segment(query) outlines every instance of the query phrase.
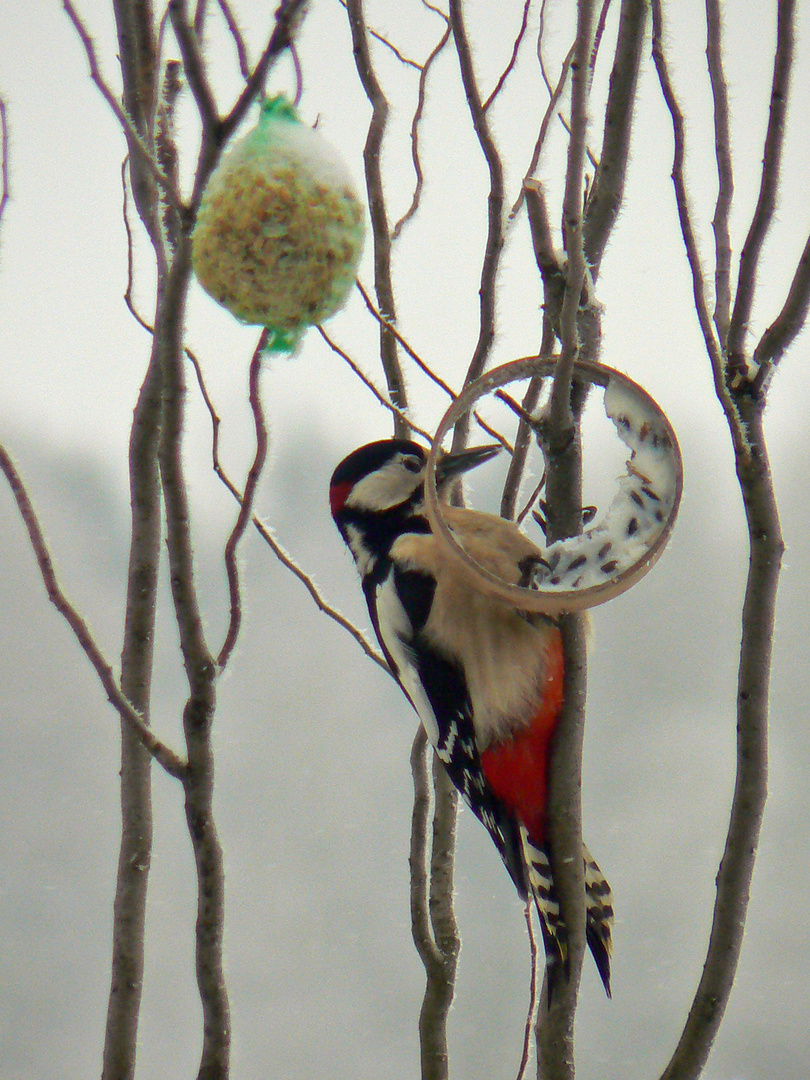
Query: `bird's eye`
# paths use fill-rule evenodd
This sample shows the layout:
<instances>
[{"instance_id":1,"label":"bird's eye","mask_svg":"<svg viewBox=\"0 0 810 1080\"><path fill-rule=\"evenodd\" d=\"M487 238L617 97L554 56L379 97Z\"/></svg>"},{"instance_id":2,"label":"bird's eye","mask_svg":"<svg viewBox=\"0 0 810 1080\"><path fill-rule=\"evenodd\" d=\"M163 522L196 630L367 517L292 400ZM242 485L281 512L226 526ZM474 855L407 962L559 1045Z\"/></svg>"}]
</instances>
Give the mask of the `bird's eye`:
<instances>
[{"instance_id":1,"label":"bird's eye","mask_svg":"<svg viewBox=\"0 0 810 1080\"><path fill-rule=\"evenodd\" d=\"M422 463L420 459L414 455L410 455L402 457L402 464L405 469L413 473L417 473L421 471L422 467Z\"/></svg>"}]
</instances>

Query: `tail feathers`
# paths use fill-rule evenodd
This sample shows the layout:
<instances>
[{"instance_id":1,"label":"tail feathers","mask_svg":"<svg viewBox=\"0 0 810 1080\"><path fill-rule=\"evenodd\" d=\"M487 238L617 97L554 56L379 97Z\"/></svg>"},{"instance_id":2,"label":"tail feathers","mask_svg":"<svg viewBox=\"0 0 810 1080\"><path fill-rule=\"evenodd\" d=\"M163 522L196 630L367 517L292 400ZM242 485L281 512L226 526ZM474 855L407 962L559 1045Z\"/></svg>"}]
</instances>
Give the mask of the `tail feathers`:
<instances>
[{"instance_id":1,"label":"tail feathers","mask_svg":"<svg viewBox=\"0 0 810 1080\"><path fill-rule=\"evenodd\" d=\"M557 981L561 977L568 977L569 970L568 955L568 931L561 917L559 905L556 895L550 863L545 848L530 840L527 830L521 826L521 836L526 864L530 894L534 900L538 912L543 937L546 959L547 999L550 1006Z\"/></svg>"},{"instance_id":2,"label":"tail feathers","mask_svg":"<svg viewBox=\"0 0 810 1080\"><path fill-rule=\"evenodd\" d=\"M614 913L612 892L599 867L583 843L586 902L586 938L608 998L611 998L610 977L610 959L612 952L612 928Z\"/></svg>"},{"instance_id":3,"label":"tail feathers","mask_svg":"<svg viewBox=\"0 0 810 1080\"><path fill-rule=\"evenodd\" d=\"M561 976L567 978L569 970L568 947L568 931L562 919L554 885L550 863L544 846L531 840L526 830L521 827L521 836L531 896L534 900L540 920L546 956L547 980L547 997L550 1005L557 981ZM586 900L586 939L607 995L611 998L610 979L610 958L612 951L613 900L610 887L584 844L583 853Z\"/></svg>"}]
</instances>

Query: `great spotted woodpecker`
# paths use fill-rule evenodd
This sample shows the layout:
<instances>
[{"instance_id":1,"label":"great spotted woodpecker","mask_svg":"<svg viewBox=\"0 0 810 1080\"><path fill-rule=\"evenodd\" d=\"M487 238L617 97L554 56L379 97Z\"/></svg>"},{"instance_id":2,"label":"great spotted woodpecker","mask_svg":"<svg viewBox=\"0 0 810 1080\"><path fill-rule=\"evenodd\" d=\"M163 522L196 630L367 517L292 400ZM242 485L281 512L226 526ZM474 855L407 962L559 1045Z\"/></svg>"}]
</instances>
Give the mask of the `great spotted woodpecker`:
<instances>
[{"instance_id":1,"label":"great spotted woodpecker","mask_svg":"<svg viewBox=\"0 0 810 1080\"><path fill-rule=\"evenodd\" d=\"M413 441L393 439L372 443L353 452L335 469L330 486L330 509L341 535L354 556L374 629L393 673L415 709L452 782L490 834L523 901L532 896L539 914L545 945L549 1002L557 978L568 969L567 929L560 916L547 849L547 776L552 740L563 702L563 649L559 625L545 615L520 612L482 592L473 579L448 559L432 534L424 509L425 450ZM444 504L443 513L458 540L475 560L512 584L526 584L543 553L512 523L496 516ZM610 888L585 847L586 938L609 997L612 909ZM462 473L493 457L500 447L482 447L442 456L435 472L441 496Z\"/></svg>"}]
</instances>

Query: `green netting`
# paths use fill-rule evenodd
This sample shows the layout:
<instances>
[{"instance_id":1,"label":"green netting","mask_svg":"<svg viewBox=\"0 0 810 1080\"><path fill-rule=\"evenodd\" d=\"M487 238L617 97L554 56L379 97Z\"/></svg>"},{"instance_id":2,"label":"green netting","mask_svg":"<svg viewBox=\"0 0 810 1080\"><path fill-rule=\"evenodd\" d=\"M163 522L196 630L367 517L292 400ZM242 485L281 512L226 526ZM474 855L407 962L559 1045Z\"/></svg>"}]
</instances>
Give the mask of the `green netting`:
<instances>
[{"instance_id":1,"label":"green netting","mask_svg":"<svg viewBox=\"0 0 810 1080\"><path fill-rule=\"evenodd\" d=\"M319 133L301 123L292 104L283 97L265 101L257 126L227 153L211 177L203 195L193 237L193 266L202 287L241 321L270 328L274 351L291 351L306 328L329 317L342 306L352 286L363 245L364 211L340 158Z\"/></svg>"}]
</instances>

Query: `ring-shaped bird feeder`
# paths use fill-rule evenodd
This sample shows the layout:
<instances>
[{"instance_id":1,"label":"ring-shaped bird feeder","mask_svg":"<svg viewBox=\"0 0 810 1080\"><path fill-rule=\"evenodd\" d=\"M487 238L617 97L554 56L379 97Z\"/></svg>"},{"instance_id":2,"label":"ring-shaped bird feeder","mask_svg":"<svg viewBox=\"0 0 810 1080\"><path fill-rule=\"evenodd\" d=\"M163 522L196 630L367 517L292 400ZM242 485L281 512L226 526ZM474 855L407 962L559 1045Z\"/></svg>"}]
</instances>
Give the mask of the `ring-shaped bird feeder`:
<instances>
[{"instance_id":1,"label":"ring-shaped bird feeder","mask_svg":"<svg viewBox=\"0 0 810 1080\"><path fill-rule=\"evenodd\" d=\"M555 374L556 360L531 356L495 368L468 386L446 412L438 428L429 454L425 480L426 510L432 531L448 556L470 572L479 588L521 610L542 612L551 615L584 610L602 604L624 592L646 575L661 555L671 535L681 498L683 474L681 457L675 433L662 409L645 390L622 373L596 362L578 361L574 369L575 380L604 389L604 410L629 450L625 474L619 478L617 491L605 515L577 536L559 541L542 548L543 559L527 588L507 582L476 562L461 545L441 513L435 470L443 451L442 444L449 431L482 398L514 382L538 377L551 378Z\"/></svg>"}]
</instances>

